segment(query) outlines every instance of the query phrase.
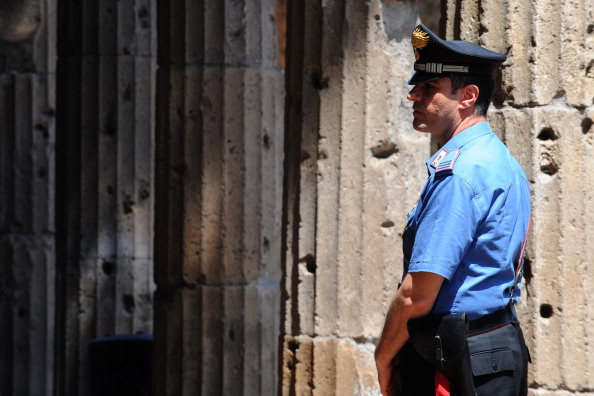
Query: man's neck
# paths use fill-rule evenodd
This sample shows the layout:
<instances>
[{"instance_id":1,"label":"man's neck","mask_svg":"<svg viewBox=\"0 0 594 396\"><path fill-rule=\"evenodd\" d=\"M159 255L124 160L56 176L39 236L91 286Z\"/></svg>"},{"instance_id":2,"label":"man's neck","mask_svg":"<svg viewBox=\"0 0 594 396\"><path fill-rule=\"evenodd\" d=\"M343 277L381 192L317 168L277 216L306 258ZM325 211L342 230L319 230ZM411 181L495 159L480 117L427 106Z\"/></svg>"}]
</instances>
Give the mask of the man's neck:
<instances>
[{"instance_id":1,"label":"man's neck","mask_svg":"<svg viewBox=\"0 0 594 396\"><path fill-rule=\"evenodd\" d=\"M440 146L444 146L449 140L461 132L479 123L486 121L486 117L482 115L473 114L473 115L461 119L459 123L455 125L451 133L443 136L432 136L439 142Z\"/></svg>"}]
</instances>

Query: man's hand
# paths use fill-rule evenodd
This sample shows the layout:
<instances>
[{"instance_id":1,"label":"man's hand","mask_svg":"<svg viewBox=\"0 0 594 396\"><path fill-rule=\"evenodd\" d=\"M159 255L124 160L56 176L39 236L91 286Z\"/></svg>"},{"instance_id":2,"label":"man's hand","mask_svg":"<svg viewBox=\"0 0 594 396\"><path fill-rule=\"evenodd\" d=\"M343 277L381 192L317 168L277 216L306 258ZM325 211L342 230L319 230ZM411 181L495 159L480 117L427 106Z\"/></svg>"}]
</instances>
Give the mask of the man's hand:
<instances>
[{"instance_id":1,"label":"man's hand","mask_svg":"<svg viewBox=\"0 0 594 396\"><path fill-rule=\"evenodd\" d=\"M397 357L391 360L386 364L381 364L378 360L376 353L376 365L378 372L378 380L380 385L380 389L383 396L397 396L400 383L400 377L399 362Z\"/></svg>"},{"instance_id":2,"label":"man's hand","mask_svg":"<svg viewBox=\"0 0 594 396\"><path fill-rule=\"evenodd\" d=\"M381 392L383 396L397 396L395 391L400 383L397 354L409 338L407 324L409 319L425 315L429 313L434 303L444 278L437 274L425 272L419 272L406 275L401 286L396 293L389 308L381 337L375 352L375 358Z\"/></svg>"}]
</instances>

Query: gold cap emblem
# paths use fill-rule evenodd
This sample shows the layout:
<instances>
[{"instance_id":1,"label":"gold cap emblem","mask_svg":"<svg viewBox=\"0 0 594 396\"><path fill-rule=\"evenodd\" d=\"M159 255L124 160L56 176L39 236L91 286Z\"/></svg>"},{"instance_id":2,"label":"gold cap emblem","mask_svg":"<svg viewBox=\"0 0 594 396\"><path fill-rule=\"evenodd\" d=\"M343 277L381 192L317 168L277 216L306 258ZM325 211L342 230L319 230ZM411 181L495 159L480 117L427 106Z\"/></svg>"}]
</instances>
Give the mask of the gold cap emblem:
<instances>
[{"instance_id":1,"label":"gold cap emblem","mask_svg":"<svg viewBox=\"0 0 594 396\"><path fill-rule=\"evenodd\" d=\"M429 40L429 35L425 32L422 30L418 28L417 28L413 31L411 39L413 48L414 49L415 59L418 60L420 56L418 52L418 50L423 48L426 47Z\"/></svg>"}]
</instances>

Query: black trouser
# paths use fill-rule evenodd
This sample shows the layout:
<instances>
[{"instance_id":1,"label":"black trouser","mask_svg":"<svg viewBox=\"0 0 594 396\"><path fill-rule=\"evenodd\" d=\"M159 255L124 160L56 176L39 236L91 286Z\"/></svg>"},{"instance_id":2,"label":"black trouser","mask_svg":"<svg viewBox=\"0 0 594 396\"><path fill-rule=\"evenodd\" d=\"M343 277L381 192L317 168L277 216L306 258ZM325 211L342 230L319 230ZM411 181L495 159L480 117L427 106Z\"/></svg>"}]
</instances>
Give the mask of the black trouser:
<instances>
[{"instance_id":1,"label":"black trouser","mask_svg":"<svg viewBox=\"0 0 594 396\"><path fill-rule=\"evenodd\" d=\"M505 320L492 326L486 321L479 321L479 328L471 329L468 339L475 387L478 396L527 396L527 367L529 358L522 331L512 312L513 317L511 321ZM399 355L401 360L400 368L401 372L401 396L435 396L434 388L435 366L423 359L414 349L411 344L407 343Z\"/></svg>"}]
</instances>

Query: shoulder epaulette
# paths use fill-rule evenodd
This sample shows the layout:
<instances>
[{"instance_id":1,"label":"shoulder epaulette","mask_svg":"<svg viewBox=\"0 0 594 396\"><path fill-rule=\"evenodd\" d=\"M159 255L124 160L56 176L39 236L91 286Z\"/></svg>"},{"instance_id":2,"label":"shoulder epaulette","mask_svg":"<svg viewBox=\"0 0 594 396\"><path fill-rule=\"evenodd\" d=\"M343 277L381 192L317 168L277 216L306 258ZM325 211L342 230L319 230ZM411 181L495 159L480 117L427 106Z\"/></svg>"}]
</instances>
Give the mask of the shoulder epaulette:
<instances>
[{"instance_id":1,"label":"shoulder epaulette","mask_svg":"<svg viewBox=\"0 0 594 396\"><path fill-rule=\"evenodd\" d=\"M435 176L440 176L449 174L453 173L454 167L457 159L460 153L460 149L456 149L448 152L442 150L431 164L432 166L436 162L435 167Z\"/></svg>"}]
</instances>

